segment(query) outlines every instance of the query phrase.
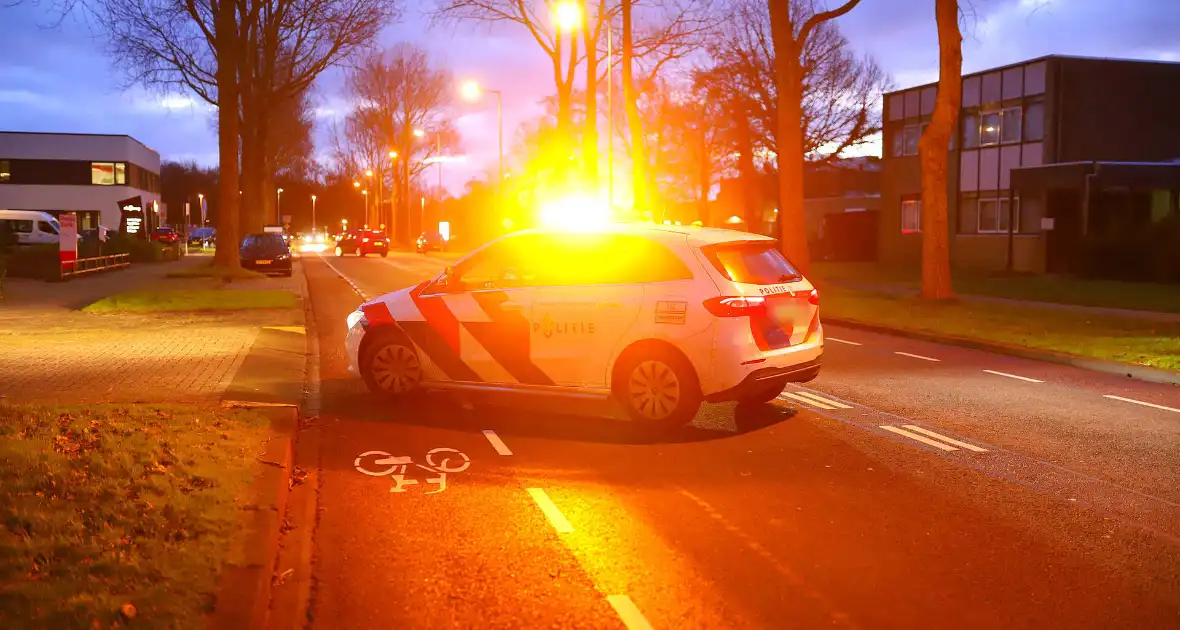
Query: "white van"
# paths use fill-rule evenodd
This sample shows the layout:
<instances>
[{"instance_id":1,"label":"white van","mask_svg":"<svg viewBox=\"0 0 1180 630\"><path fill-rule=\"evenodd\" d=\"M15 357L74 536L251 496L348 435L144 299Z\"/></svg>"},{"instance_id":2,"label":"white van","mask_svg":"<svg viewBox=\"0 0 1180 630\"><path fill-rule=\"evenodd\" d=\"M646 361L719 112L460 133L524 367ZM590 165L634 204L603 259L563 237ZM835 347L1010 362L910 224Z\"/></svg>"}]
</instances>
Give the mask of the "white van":
<instances>
[{"instance_id":1,"label":"white van","mask_svg":"<svg viewBox=\"0 0 1180 630\"><path fill-rule=\"evenodd\" d=\"M57 219L47 212L20 210L0 210L0 224L6 224L10 231L16 235L18 244L26 245L46 243L55 244L59 242L60 225Z\"/></svg>"}]
</instances>

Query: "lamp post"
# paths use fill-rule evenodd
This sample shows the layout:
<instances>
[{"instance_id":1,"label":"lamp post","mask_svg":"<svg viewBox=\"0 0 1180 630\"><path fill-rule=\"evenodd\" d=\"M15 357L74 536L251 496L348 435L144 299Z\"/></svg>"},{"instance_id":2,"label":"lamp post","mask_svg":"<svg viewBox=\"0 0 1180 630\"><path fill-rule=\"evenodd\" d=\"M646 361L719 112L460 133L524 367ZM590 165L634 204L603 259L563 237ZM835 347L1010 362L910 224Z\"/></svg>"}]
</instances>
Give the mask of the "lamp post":
<instances>
[{"instance_id":1,"label":"lamp post","mask_svg":"<svg viewBox=\"0 0 1180 630\"><path fill-rule=\"evenodd\" d=\"M397 181L396 166L395 162L398 157L398 152L391 150L388 154L390 161L391 184L390 199L390 209L388 225L390 225L391 233L395 232L395 214L397 190L396 181Z\"/></svg>"},{"instance_id":2,"label":"lamp post","mask_svg":"<svg viewBox=\"0 0 1180 630\"><path fill-rule=\"evenodd\" d=\"M368 190L364 188L361 192L363 199L364 214L363 215L364 219L363 226L367 228L368 223L369 213Z\"/></svg>"},{"instance_id":3,"label":"lamp post","mask_svg":"<svg viewBox=\"0 0 1180 630\"><path fill-rule=\"evenodd\" d=\"M204 201L204 197L203 193L198 193L199 204L198 213L198 219L199 217L198 225L202 226L206 223L205 214Z\"/></svg>"},{"instance_id":4,"label":"lamp post","mask_svg":"<svg viewBox=\"0 0 1180 630\"><path fill-rule=\"evenodd\" d=\"M282 219L281 210L281 195L284 189L280 187L276 191L276 225L283 225Z\"/></svg>"},{"instance_id":5,"label":"lamp post","mask_svg":"<svg viewBox=\"0 0 1180 630\"><path fill-rule=\"evenodd\" d=\"M312 235L315 236L316 226L316 204L317 196L314 194L311 195L312 209Z\"/></svg>"},{"instance_id":6,"label":"lamp post","mask_svg":"<svg viewBox=\"0 0 1180 630\"><path fill-rule=\"evenodd\" d=\"M476 81L472 80L464 83L461 88L463 97L469 101L478 101L484 92L496 95L497 103L498 145L499 170L496 190L498 200L500 198L504 174L503 126L502 105L502 92L498 90L482 88Z\"/></svg>"}]
</instances>

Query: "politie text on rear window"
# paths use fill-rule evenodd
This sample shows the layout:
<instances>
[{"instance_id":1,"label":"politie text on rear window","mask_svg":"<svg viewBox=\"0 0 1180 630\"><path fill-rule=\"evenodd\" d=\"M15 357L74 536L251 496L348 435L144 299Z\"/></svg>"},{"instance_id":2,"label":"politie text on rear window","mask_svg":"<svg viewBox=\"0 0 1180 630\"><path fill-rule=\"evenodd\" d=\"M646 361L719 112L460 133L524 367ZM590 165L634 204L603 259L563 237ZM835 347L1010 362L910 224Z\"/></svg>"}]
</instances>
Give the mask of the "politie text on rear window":
<instances>
[{"instance_id":1,"label":"politie text on rear window","mask_svg":"<svg viewBox=\"0 0 1180 630\"><path fill-rule=\"evenodd\" d=\"M778 250L775 243L770 241L723 243L702 247L702 252L714 267L728 279L736 283L766 285L797 281L801 279L799 272Z\"/></svg>"}]
</instances>

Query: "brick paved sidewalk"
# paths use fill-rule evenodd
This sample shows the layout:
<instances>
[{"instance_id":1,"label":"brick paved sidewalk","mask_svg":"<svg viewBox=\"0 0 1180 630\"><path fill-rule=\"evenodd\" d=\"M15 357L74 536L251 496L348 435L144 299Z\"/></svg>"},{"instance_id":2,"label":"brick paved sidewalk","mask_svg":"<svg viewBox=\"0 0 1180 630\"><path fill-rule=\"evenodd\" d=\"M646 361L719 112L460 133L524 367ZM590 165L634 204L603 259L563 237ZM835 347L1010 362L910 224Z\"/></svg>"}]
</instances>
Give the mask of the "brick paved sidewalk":
<instances>
[{"instance_id":1,"label":"brick paved sidewalk","mask_svg":"<svg viewBox=\"0 0 1180 630\"><path fill-rule=\"evenodd\" d=\"M56 285L57 291L32 286L17 292L14 300L0 303L0 397L11 402L99 403L104 402L175 402L216 404L238 370L262 326L302 326L302 310L158 314L128 313L85 313L74 309L118 291L162 287L206 286L205 281L163 279L163 275L179 267L174 262L102 277L102 283L83 284L81 280ZM300 294L303 286L302 265L296 265L293 279L257 280L236 288L287 289Z\"/></svg>"}]
</instances>

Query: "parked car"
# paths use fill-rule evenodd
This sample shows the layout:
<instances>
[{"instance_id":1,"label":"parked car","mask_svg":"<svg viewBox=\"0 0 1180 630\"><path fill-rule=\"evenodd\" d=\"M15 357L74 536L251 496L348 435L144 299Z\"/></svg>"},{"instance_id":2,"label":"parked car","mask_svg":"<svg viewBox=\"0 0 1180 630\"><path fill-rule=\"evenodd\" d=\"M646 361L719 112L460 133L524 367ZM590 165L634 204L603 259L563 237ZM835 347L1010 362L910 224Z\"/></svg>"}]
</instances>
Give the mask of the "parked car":
<instances>
[{"instance_id":1,"label":"parked car","mask_svg":"<svg viewBox=\"0 0 1180 630\"><path fill-rule=\"evenodd\" d=\"M199 227L191 230L189 234L188 241L189 246L207 248L211 248L215 245L216 231L214 228L206 227Z\"/></svg>"},{"instance_id":2,"label":"parked car","mask_svg":"<svg viewBox=\"0 0 1180 630\"><path fill-rule=\"evenodd\" d=\"M425 232L420 235L417 240L417 253L425 253L431 251L439 251L441 252L446 250L447 240L440 232Z\"/></svg>"},{"instance_id":3,"label":"parked car","mask_svg":"<svg viewBox=\"0 0 1180 630\"><path fill-rule=\"evenodd\" d=\"M336 256L343 256L347 254L354 254L362 257L371 254L378 254L382 257L387 257L390 240L381 230L358 230L344 233L337 238L335 250Z\"/></svg>"},{"instance_id":4,"label":"parked car","mask_svg":"<svg viewBox=\"0 0 1180 630\"><path fill-rule=\"evenodd\" d=\"M282 234L276 233L252 233L245 237L240 248L240 261L243 268L269 274L278 274L288 277L292 276L292 257L291 252Z\"/></svg>"},{"instance_id":5,"label":"parked car","mask_svg":"<svg viewBox=\"0 0 1180 630\"><path fill-rule=\"evenodd\" d=\"M170 227L162 226L155 229L151 235L151 240L162 244L169 245L177 243L181 238L180 234Z\"/></svg>"},{"instance_id":6,"label":"parked car","mask_svg":"<svg viewBox=\"0 0 1180 630\"><path fill-rule=\"evenodd\" d=\"M621 224L584 233L548 229L519 232L488 243L429 281L368 300L347 318L346 351L351 371L361 376L371 391L392 398L420 389L514 391L522 395L613 396L635 421L672 427L690 422L703 401L759 404L774 400L789 382L809 382L819 374L824 346L817 290L780 252L774 239L741 231L683 226Z\"/></svg>"}]
</instances>

